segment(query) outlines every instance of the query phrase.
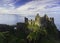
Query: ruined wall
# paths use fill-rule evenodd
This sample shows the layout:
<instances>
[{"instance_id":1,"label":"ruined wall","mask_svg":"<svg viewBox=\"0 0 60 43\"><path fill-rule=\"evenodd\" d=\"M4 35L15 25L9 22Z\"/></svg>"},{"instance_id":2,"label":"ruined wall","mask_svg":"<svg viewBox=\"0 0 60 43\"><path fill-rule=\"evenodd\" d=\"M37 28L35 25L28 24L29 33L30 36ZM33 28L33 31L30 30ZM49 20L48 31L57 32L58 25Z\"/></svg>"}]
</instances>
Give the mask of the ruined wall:
<instances>
[{"instance_id":1,"label":"ruined wall","mask_svg":"<svg viewBox=\"0 0 60 43\"><path fill-rule=\"evenodd\" d=\"M25 23L29 25L36 25L40 27L41 26L47 26L47 22L55 23L54 22L54 18L49 17L51 18L49 18L46 14L42 17L38 16L40 15L38 13L35 17L35 20L30 19L32 20L27 20L29 19L25 17Z\"/></svg>"}]
</instances>

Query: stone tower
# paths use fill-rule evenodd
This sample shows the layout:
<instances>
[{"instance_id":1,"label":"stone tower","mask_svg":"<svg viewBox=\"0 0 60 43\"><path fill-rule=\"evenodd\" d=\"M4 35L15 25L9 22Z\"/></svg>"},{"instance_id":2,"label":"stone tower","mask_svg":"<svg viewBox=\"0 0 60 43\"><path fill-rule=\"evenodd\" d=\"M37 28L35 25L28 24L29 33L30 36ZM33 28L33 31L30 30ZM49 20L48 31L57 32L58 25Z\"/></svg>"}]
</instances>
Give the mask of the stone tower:
<instances>
[{"instance_id":1,"label":"stone tower","mask_svg":"<svg viewBox=\"0 0 60 43\"><path fill-rule=\"evenodd\" d=\"M28 22L28 18L25 17L25 23L27 26Z\"/></svg>"},{"instance_id":2,"label":"stone tower","mask_svg":"<svg viewBox=\"0 0 60 43\"><path fill-rule=\"evenodd\" d=\"M35 25L41 26L40 25L40 17L38 13L35 18Z\"/></svg>"},{"instance_id":3,"label":"stone tower","mask_svg":"<svg viewBox=\"0 0 60 43\"><path fill-rule=\"evenodd\" d=\"M44 18L46 20L50 19L49 18L45 13Z\"/></svg>"}]
</instances>

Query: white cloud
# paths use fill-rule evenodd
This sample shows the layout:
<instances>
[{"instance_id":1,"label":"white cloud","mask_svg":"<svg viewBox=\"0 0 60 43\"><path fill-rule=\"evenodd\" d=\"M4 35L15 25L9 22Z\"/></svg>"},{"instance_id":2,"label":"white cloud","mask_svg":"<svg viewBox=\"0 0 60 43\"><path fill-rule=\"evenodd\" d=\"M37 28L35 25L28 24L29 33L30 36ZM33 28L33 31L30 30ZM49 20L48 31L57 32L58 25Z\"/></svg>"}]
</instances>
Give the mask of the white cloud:
<instances>
[{"instance_id":1,"label":"white cloud","mask_svg":"<svg viewBox=\"0 0 60 43\"><path fill-rule=\"evenodd\" d=\"M13 4L8 4L9 6L8 8L2 8L2 11L4 13L6 12L6 13L9 13L9 14L23 14L23 16L32 15L32 14L35 14L39 12L40 14L44 14L42 12L48 12L48 11L53 11L50 8L47 9L45 7L47 7L47 6L53 6L53 5L56 5L56 3L58 2L57 0L39 0L37 1L37 0L34 1L34 0L25 4L25 5L23 5L16 9L13 9L15 8ZM8 1L6 0L5 2ZM54 8L52 8L53 10ZM56 7L55 9L57 9ZM56 10L57 12L58 10ZM4 5L7 6L7 5ZM10 7L10 8L9 7ZM9 8L9 9L8 8ZM1 9L0 10L1 10Z\"/></svg>"},{"instance_id":2,"label":"white cloud","mask_svg":"<svg viewBox=\"0 0 60 43\"><path fill-rule=\"evenodd\" d=\"M10 11L14 10L12 9L13 8L9 9L2 7L0 7L0 14L12 14Z\"/></svg>"},{"instance_id":3,"label":"white cloud","mask_svg":"<svg viewBox=\"0 0 60 43\"><path fill-rule=\"evenodd\" d=\"M55 12L59 11L59 7L57 3L59 2L56 0L37 0L39 1L35 0L36 1L32 0L34 1L29 2L24 5L23 5L16 9L13 8L15 8L13 4L7 4L9 5L8 8L6 8L0 7L0 13L3 14L1 13L5 14L9 13L7 14L19 14L23 16L35 15L36 13L40 13L41 15L45 13L48 13L48 11L51 15L51 12ZM49 7L53 7L51 6L56 5L58 7L48 8ZM4 1L6 2L8 0ZM7 6L6 4L5 6Z\"/></svg>"},{"instance_id":4,"label":"white cloud","mask_svg":"<svg viewBox=\"0 0 60 43\"><path fill-rule=\"evenodd\" d=\"M43 11L44 12L50 11L49 10L50 8L47 9L44 7L56 5L55 3L57 2L54 0L40 0L36 1L37 0L26 3L28 4L23 5L16 9L14 10L16 11L12 11L18 14L23 14L25 16L35 14L39 12L41 15Z\"/></svg>"}]
</instances>

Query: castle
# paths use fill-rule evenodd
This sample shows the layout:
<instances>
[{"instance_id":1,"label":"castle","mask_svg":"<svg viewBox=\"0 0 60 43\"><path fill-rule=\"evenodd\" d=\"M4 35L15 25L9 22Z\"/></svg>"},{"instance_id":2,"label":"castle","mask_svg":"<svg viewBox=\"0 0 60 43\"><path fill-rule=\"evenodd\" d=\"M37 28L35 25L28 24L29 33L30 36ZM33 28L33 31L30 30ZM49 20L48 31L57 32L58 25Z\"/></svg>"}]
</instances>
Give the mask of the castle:
<instances>
[{"instance_id":1,"label":"castle","mask_svg":"<svg viewBox=\"0 0 60 43\"><path fill-rule=\"evenodd\" d=\"M52 17L49 18L46 14L42 17L38 16L40 15L38 13L35 17L35 20L30 19L32 20L27 20L29 19L25 17L25 24L32 25L36 25L40 27L43 26L47 26L47 22L51 22L49 23L54 24L54 18Z\"/></svg>"},{"instance_id":2,"label":"castle","mask_svg":"<svg viewBox=\"0 0 60 43\"><path fill-rule=\"evenodd\" d=\"M35 20L30 19L32 20L27 20L29 19L25 17L25 22L21 23L23 22L18 22L17 24L12 26L8 26L8 27L13 29L13 28L18 30L18 31L22 30L23 31L24 29L24 32L26 28L29 29L34 29L38 27L39 28L51 28L49 27L54 28L56 27L54 22L54 18L53 17L49 17L45 14L43 17L39 16L39 15L38 13L35 17ZM5 25L2 25L0 24L1 25L0 29L1 27L1 31L4 31L2 29L5 28ZM6 24L6 26L7 26L7 25ZM2 27L3 26L3 28Z\"/></svg>"}]
</instances>

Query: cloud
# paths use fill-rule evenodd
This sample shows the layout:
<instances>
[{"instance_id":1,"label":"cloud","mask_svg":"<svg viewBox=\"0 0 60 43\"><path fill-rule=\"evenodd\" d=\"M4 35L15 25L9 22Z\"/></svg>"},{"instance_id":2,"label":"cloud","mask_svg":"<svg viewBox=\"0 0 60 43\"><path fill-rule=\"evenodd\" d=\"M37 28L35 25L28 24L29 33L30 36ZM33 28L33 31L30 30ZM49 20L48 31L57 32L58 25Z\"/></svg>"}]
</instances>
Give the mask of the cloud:
<instances>
[{"instance_id":1,"label":"cloud","mask_svg":"<svg viewBox=\"0 0 60 43\"><path fill-rule=\"evenodd\" d=\"M0 11L1 9L4 10L1 12L5 13L4 11L6 11L8 12L5 12L10 14L11 11L12 14L16 14L14 13L18 14L22 14L26 16L28 15L35 14L39 12L40 13L45 12L45 9L47 13L47 9L48 11L51 7L58 6L58 4L55 4L59 1L56 2L56 0L40 0L36 1L38 0L33 0L33 1L26 3L26 4L19 7L15 9L15 6L14 5L10 3L11 4L7 4L9 5L8 7L5 3L6 8L1 8L0 7ZM8 0L4 1L6 3L8 2L6 1ZM10 2L10 1L11 0L7 1ZM12 9L13 9L13 10L12 11Z\"/></svg>"},{"instance_id":2,"label":"cloud","mask_svg":"<svg viewBox=\"0 0 60 43\"><path fill-rule=\"evenodd\" d=\"M11 14L13 13L9 12L14 10L12 9L13 8L9 9L2 7L0 7L0 14Z\"/></svg>"},{"instance_id":3,"label":"cloud","mask_svg":"<svg viewBox=\"0 0 60 43\"><path fill-rule=\"evenodd\" d=\"M55 12L59 11L59 7L60 7L58 3L60 1L58 0L34 0L23 5L15 9L15 6L10 2L13 2L15 0L10 1L12 0L5 0L4 2L5 4L4 5L5 6L7 7L0 7L0 10L1 12L5 13L5 12L10 14L11 11L11 14L21 14L22 16L22 14L26 16L29 15L38 13L43 14L44 11L44 13L49 12L53 12L57 11ZM8 4L6 4L6 3L10 3ZM18 0L18 1L19 1L20 0ZM3 2L3 1L2 0L2 2ZM15 2L16 2L17 1L15 1ZM54 9L55 9L55 10L54 11ZM2 10L3 11L1 11L1 10Z\"/></svg>"},{"instance_id":4,"label":"cloud","mask_svg":"<svg viewBox=\"0 0 60 43\"><path fill-rule=\"evenodd\" d=\"M14 5L10 3L11 4L7 4L9 5L8 8L6 4L5 6L7 7L0 7L0 13L3 14L1 13L6 14L20 14L20 16L27 16L32 15L36 15L36 13L40 13L40 15L42 15L46 13L51 14L55 13L56 11L57 13L58 14L60 10L59 11L60 5L59 4L59 0L34 0L29 2L28 2L25 4L15 9L15 6ZM4 1L6 2L8 0ZM8 2L10 2L9 0ZM16 1L15 0L15 2L16 2Z\"/></svg>"},{"instance_id":5,"label":"cloud","mask_svg":"<svg viewBox=\"0 0 60 43\"><path fill-rule=\"evenodd\" d=\"M15 10L15 13L20 14L22 14L26 16L28 15L32 15L33 13L33 15L37 13L43 14L43 11L45 13L49 11L49 12L53 10L49 8L51 8L55 9L52 7L55 7L56 11L58 11L57 8L58 6L59 8L59 4L56 4L59 2L56 0L37 0L39 1L33 0L33 1L26 3L26 4L19 7Z\"/></svg>"},{"instance_id":6,"label":"cloud","mask_svg":"<svg viewBox=\"0 0 60 43\"><path fill-rule=\"evenodd\" d=\"M34 0L27 3L15 9L15 7L11 2L13 2L15 0L9 1L11 0L5 0L4 3L5 3L4 6L7 6L5 7L0 7L0 13L3 14L1 13L6 14L19 14L23 16L35 15L36 13L40 13L40 15L42 15L46 13L50 13L51 14L53 12L59 12L60 11L59 8L60 7L58 3L59 3L59 0ZM10 4L6 4L7 3L10 2L9 3ZM3 1L2 0L2 2L3 2ZM7 1L8 1L9 2L7 2ZM15 1L15 2L16 2L17 1Z\"/></svg>"},{"instance_id":7,"label":"cloud","mask_svg":"<svg viewBox=\"0 0 60 43\"><path fill-rule=\"evenodd\" d=\"M0 7L3 7L3 10L5 8L9 9L8 10L12 8L13 10L15 8L13 4L10 4L14 2L14 0L0 0Z\"/></svg>"}]
</instances>

